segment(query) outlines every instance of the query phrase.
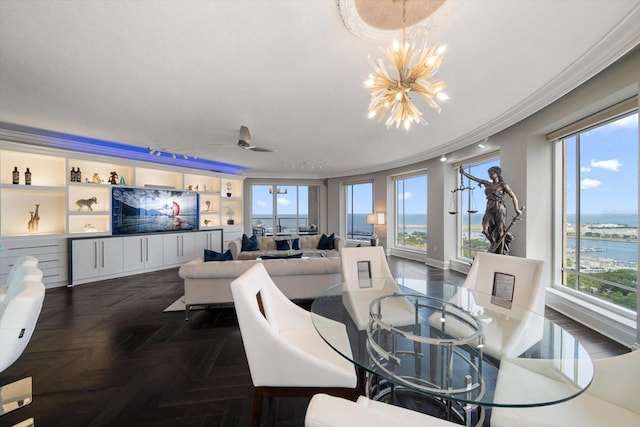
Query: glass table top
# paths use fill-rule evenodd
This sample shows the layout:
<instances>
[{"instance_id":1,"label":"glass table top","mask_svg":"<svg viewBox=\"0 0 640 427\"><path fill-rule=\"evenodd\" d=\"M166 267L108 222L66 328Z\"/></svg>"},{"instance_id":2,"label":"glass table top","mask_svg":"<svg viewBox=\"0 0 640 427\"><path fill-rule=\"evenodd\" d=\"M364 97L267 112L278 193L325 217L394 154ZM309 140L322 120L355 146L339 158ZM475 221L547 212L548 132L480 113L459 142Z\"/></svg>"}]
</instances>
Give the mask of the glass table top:
<instances>
[{"instance_id":1,"label":"glass table top","mask_svg":"<svg viewBox=\"0 0 640 427\"><path fill-rule=\"evenodd\" d=\"M424 294L400 285L389 279L364 279L354 290L346 290L348 286L336 285L317 297L311 305L311 316L318 332L333 349L365 371L396 385L422 394L462 403L485 406L526 407L558 403L575 397L588 387L593 377L593 365L585 348L567 331L560 326L527 308L516 306L506 308L493 303L490 295L453 285L426 285ZM351 348L340 348L330 334L323 334L323 326L335 321L344 324Z\"/></svg>"}]
</instances>

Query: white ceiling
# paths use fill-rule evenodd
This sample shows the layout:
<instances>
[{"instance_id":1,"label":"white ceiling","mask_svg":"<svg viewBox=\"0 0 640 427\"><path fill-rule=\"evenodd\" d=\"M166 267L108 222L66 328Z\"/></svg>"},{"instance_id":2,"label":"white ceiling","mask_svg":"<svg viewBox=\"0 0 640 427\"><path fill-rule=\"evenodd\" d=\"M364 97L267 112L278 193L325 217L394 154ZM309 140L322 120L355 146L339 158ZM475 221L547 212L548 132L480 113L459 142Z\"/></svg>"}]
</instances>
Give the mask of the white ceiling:
<instances>
[{"instance_id":1,"label":"white ceiling","mask_svg":"<svg viewBox=\"0 0 640 427\"><path fill-rule=\"evenodd\" d=\"M353 16L353 0L336 0L140 1L58 1L0 0L0 122L185 153L247 167L247 176L310 177L345 176L404 165L434 157L479 141L532 114L605 68L640 42L640 0L449 0L426 21L433 43L449 45L438 76L448 84L449 99L439 115L420 100L414 101L431 125L388 130L383 124L366 118L369 94L361 85L370 71L368 56L380 56L378 44L389 45L394 35L368 29ZM276 149L277 153L258 153L235 148L240 124L250 127L254 145ZM326 162L322 169L284 167L286 162ZM350 32L342 19L341 6L351 27L364 31L371 42Z\"/></svg>"}]
</instances>

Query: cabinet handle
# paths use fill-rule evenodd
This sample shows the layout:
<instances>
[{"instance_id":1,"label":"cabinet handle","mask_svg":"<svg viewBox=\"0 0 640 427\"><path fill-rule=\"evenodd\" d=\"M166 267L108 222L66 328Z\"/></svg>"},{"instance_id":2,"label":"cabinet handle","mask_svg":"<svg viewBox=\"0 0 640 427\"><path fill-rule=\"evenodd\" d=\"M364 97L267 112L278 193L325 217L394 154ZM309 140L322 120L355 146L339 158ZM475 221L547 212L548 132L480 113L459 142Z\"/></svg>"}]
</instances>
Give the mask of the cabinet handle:
<instances>
[{"instance_id":1,"label":"cabinet handle","mask_svg":"<svg viewBox=\"0 0 640 427\"><path fill-rule=\"evenodd\" d=\"M180 255L179 240L179 236L176 236L176 253L178 257Z\"/></svg>"},{"instance_id":2,"label":"cabinet handle","mask_svg":"<svg viewBox=\"0 0 640 427\"><path fill-rule=\"evenodd\" d=\"M142 238L140 238L140 262L143 262L143 249Z\"/></svg>"},{"instance_id":3,"label":"cabinet handle","mask_svg":"<svg viewBox=\"0 0 640 427\"><path fill-rule=\"evenodd\" d=\"M105 265L104 262L104 241L102 241L101 244L101 266L103 269Z\"/></svg>"},{"instance_id":4,"label":"cabinet handle","mask_svg":"<svg viewBox=\"0 0 640 427\"><path fill-rule=\"evenodd\" d=\"M98 267L98 251L97 242L94 242L94 269L97 269Z\"/></svg>"},{"instance_id":5,"label":"cabinet handle","mask_svg":"<svg viewBox=\"0 0 640 427\"><path fill-rule=\"evenodd\" d=\"M181 242L181 252L180 256L184 256L184 241L183 243L184 236L180 236Z\"/></svg>"},{"instance_id":6,"label":"cabinet handle","mask_svg":"<svg viewBox=\"0 0 640 427\"><path fill-rule=\"evenodd\" d=\"M148 238L145 238L146 248L146 261L149 261L149 257L148 252L149 251L148 246L149 248L148 242Z\"/></svg>"}]
</instances>

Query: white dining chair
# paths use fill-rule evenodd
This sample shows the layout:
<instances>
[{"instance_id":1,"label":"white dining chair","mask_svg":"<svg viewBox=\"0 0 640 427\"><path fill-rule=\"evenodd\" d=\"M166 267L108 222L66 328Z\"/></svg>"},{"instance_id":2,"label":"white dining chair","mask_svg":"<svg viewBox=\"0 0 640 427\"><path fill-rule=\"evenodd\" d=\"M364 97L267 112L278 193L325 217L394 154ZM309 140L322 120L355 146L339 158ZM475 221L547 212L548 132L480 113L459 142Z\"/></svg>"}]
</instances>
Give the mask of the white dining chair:
<instances>
[{"instance_id":1,"label":"white dining chair","mask_svg":"<svg viewBox=\"0 0 640 427\"><path fill-rule=\"evenodd\" d=\"M637 381L640 376L640 351L635 351L614 357L593 360L593 379L591 385L581 394L565 402L551 405L528 408L511 408L497 407L492 409L490 426L495 427L562 427L569 426L592 427L619 427L640 426L640 392ZM497 400L502 395L515 395L529 393L521 387L515 387L509 382L501 381L499 376L495 394ZM537 386L549 389L549 381L545 378L541 383L532 376L527 382L533 389Z\"/></svg>"},{"instance_id":2,"label":"white dining chair","mask_svg":"<svg viewBox=\"0 0 640 427\"><path fill-rule=\"evenodd\" d=\"M340 255L341 261L343 283L347 283L354 286L362 279L367 279L372 278L376 279L393 278L391 271L387 262L383 247L379 246L373 246L369 247L365 246L363 247L348 247L342 248Z\"/></svg>"},{"instance_id":3,"label":"white dining chair","mask_svg":"<svg viewBox=\"0 0 640 427\"><path fill-rule=\"evenodd\" d=\"M365 330L370 320L370 303L375 299L383 296L402 292L396 283L387 262L383 247L378 246L370 247L350 247L341 249L341 256L343 303L359 331ZM385 318L387 322L396 326L413 324L415 320L415 314L414 307L405 299L394 299L392 303L386 304Z\"/></svg>"},{"instance_id":4,"label":"white dining chair","mask_svg":"<svg viewBox=\"0 0 640 427\"><path fill-rule=\"evenodd\" d=\"M14 283L19 285L22 281L21 277L16 281L15 276L20 266L38 267L38 259L32 256L25 255L21 255L16 258L4 284L0 285L0 303L3 303L7 293L8 288L10 284ZM40 270L37 271L41 274Z\"/></svg>"},{"instance_id":5,"label":"white dining chair","mask_svg":"<svg viewBox=\"0 0 640 427\"><path fill-rule=\"evenodd\" d=\"M305 417L305 427L351 427L356 426L379 427L413 427L417 426L430 427L450 427L459 425L452 422L400 407L376 401L360 396L356 402L324 394L317 394L310 400Z\"/></svg>"},{"instance_id":6,"label":"white dining chair","mask_svg":"<svg viewBox=\"0 0 640 427\"><path fill-rule=\"evenodd\" d=\"M22 265L17 268L7 289L4 301L0 305L0 373L11 366L23 353L32 336L41 311L45 294L45 288L41 280L42 272L35 267ZM31 403L32 399L32 380L30 376L0 387L0 416Z\"/></svg>"},{"instance_id":7,"label":"white dining chair","mask_svg":"<svg viewBox=\"0 0 640 427\"><path fill-rule=\"evenodd\" d=\"M527 308L543 316L545 308L545 287L542 280L543 269L544 265L543 261L532 259L482 252L477 252L462 287L475 290L485 294L492 295L496 278L496 273L514 277L512 303L518 306Z\"/></svg>"},{"instance_id":8,"label":"white dining chair","mask_svg":"<svg viewBox=\"0 0 640 427\"><path fill-rule=\"evenodd\" d=\"M458 293L457 300L452 301L478 316L482 324L485 338L484 353L497 359L507 356L512 357L520 355L541 340L543 333L545 302L545 288L542 279L543 261L532 259L482 252L478 252L462 287L475 291L471 293ZM500 293L501 280L506 280L506 289L512 289L505 295ZM449 332L455 331L455 324L448 324Z\"/></svg>"},{"instance_id":9,"label":"white dining chair","mask_svg":"<svg viewBox=\"0 0 640 427\"><path fill-rule=\"evenodd\" d=\"M246 355L254 388L253 426L260 425L263 397L289 397L310 396L322 392L344 396L354 396L357 379L354 365L325 342L313 325L310 312L294 304L275 285L262 263L257 263L230 284ZM344 324L323 318L322 325L323 334L331 334L333 343L338 343L342 354L351 355L351 349Z\"/></svg>"}]
</instances>

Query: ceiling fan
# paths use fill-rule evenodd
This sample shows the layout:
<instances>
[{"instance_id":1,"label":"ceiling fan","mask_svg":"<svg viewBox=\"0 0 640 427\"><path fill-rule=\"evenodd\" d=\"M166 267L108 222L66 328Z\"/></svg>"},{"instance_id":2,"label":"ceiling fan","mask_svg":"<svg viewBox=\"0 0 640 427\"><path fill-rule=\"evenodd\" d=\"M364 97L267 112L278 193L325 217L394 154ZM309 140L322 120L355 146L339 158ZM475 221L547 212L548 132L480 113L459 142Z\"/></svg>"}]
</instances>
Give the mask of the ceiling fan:
<instances>
[{"instance_id":1,"label":"ceiling fan","mask_svg":"<svg viewBox=\"0 0 640 427\"><path fill-rule=\"evenodd\" d=\"M251 145L251 137L249 129L245 126L241 126L240 129L239 140L237 145L242 148L248 150L259 152L274 152L275 150L255 146Z\"/></svg>"},{"instance_id":2,"label":"ceiling fan","mask_svg":"<svg viewBox=\"0 0 640 427\"><path fill-rule=\"evenodd\" d=\"M236 145L226 144L219 145L213 144L214 146L221 147L239 147L243 149L258 152L275 152L276 150L251 145L251 135L249 129L245 125L240 126L239 139Z\"/></svg>"}]
</instances>

